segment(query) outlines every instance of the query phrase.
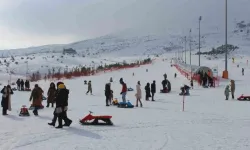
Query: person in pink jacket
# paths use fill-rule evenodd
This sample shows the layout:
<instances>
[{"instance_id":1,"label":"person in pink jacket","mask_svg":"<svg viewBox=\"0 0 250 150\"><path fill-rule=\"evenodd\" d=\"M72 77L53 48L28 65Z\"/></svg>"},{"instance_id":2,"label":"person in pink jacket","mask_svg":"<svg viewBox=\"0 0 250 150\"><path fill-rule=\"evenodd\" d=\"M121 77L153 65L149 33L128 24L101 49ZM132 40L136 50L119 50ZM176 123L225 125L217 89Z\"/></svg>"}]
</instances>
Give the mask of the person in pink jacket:
<instances>
[{"instance_id":1,"label":"person in pink jacket","mask_svg":"<svg viewBox=\"0 0 250 150\"><path fill-rule=\"evenodd\" d=\"M140 81L138 81L136 87L136 94L135 95L137 100L136 101L136 107L138 107L138 100L140 103L141 108L142 107L141 96L142 98L141 92L141 88Z\"/></svg>"}]
</instances>

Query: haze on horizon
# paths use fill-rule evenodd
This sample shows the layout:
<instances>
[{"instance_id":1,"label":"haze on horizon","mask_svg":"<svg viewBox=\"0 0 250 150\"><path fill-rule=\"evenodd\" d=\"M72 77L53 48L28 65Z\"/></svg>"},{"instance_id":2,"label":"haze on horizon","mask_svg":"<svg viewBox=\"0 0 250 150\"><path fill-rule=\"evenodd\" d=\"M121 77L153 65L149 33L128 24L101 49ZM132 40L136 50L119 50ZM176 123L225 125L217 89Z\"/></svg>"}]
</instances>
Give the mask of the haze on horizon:
<instances>
[{"instance_id":1,"label":"haze on horizon","mask_svg":"<svg viewBox=\"0 0 250 150\"><path fill-rule=\"evenodd\" d=\"M179 1L175 0L93 0L17 0L0 0L0 49L8 49L53 44L65 44L77 41L101 36L129 29L135 29L132 31L140 32L146 34L152 33L157 34L164 34L170 30L182 33L188 32L189 28L197 29L198 25L198 17L201 15L204 19L202 23L205 27L212 26L223 26L224 22L224 1L212 0L183 0ZM242 15L244 9L248 10L249 1L245 0L228 0L231 20L235 19L236 14Z\"/></svg>"}]
</instances>

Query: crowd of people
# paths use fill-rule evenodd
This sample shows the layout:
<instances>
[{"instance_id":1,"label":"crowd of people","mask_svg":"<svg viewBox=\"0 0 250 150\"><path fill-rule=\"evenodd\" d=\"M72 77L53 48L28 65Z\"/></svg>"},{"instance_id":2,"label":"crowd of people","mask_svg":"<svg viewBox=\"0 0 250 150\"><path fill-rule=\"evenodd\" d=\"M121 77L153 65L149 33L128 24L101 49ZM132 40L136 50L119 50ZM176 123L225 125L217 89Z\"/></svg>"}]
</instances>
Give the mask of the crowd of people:
<instances>
[{"instance_id":1,"label":"crowd of people","mask_svg":"<svg viewBox=\"0 0 250 150\"><path fill-rule=\"evenodd\" d=\"M53 113L53 117L52 122L47 124L55 126L57 119L59 125L55 128L61 128L64 126L70 126L72 122L67 116L68 105L69 91L63 82L59 82L56 84L52 81L49 88L47 92L47 107L54 107L55 104L55 109ZM36 84L31 92L30 99L28 100L32 101L32 107L34 107L33 113L36 117L38 115L38 111L41 107L42 103L42 99L44 92L42 88L37 84ZM12 89L10 85L6 85L1 91L2 95L1 107L2 105L2 115L8 115L7 110L11 111L11 95L14 94ZM151 101L155 101L154 97L156 92L156 81L154 80L151 84L148 82L145 87L145 101L149 101L151 96ZM110 78L110 82L105 84L105 88L106 106L112 105L113 95L113 91L111 88L111 82L113 82L113 78ZM142 93L141 84L138 80L136 87L136 91L135 95L136 99L136 107L143 107L142 100L141 102L142 97ZM167 93L171 91L171 83L167 78L167 74L162 75L164 78L161 83L163 88L160 90L162 93ZM228 100L230 91L233 99L234 99L235 85L235 81L231 79L231 84L226 87L224 93L226 97L226 100ZM128 89L126 84L122 78L120 78L119 82L122 86L120 94L122 95L122 102L126 103L126 97ZM28 80L24 83L23 79L18 79L16 83L17 83L17 89L21 91L26 89L30 89L30 84ZM210 76L206 72L204 73L199 72L201 79L201 85L205 86L208 81L212 87L212 80ZM190 86L184 85L181 89L181 95L189 94ZM86 94L91 93L92 95L92 85L90 80L87 84L88 86ZM191 88L193 88L193 80L190 81ZM62 124L62 120L64 120L65 124ZM177 75L175 72L175 79ZM230 88L231 85L231 90Z\"/></svg>"},{"instance_id":2,"label":"crowd of people","mask_svg":"<svg viewBox=\"0 0 250 150\"><path fill-rule=\"evenodd\" d=\"M19 91L23 91L31 89L30 88L30 81L28 80L25 81L25 83L23 79L18 79L16 82L17 86L17 90Z\"/></svg>"},{"instance_id":3,"label":"crowd of people","mask_svg":"<svg viewBox=\"0 0 250 150\"><path fill-rule=\"evenodd\" d=\"M68 99L69 91L66 87L63 82L58 82L56 87L54 82L50 83L50 86L47 93L48 98L47 99L47 106L48 108L51 103L53 108L54 104L56 105L55 109L53 113L54 116L51 123L47 123L50 124L48 125L55 126L57 119L58 121L58 126L55 128L63 128L63 126L70 126L72 122L67 116L68 104ZM31 106L34 108L33 112L35 116L38 116L38 111L41 107L42 103L42 99L44 91L42 89L38 84L36 84L31 92L30 99L28 100L32 101L32 102ZM2 105L2 115L8 115L7 110L11 111L11 95L14 94L12 89L10 85L6 85L1 91L2 95L1 107ZM18 79L19 83L18 81L17 87L22 91L23 84L22 83L23 80ZM64 120L65 124L62 124L62 120Z\"/></svg>"}]
</instances>

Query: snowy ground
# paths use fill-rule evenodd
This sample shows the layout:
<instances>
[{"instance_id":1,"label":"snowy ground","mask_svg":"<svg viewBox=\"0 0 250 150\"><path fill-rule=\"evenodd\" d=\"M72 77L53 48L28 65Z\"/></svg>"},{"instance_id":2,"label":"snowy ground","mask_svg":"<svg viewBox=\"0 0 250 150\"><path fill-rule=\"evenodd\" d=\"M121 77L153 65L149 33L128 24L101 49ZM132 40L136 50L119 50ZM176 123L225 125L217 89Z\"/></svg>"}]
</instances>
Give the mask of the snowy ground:
<instances>
[{"instance_id":1,"label":"snowy ground","mask_svg":"<svg viewBox=\"0 0 250 150\"><path fill-rule=\"evenodd\" d=\"M39 111L39 117L32 116L24 118L18 116L20 107L24 104L29 105L30 92L15 92L12 98L12 105L13 109L8 116L0 116L0 122L1 126L0 133L0 150L28 150L32 149L41 150L69 150L73 149L78 150L151 150L246 150L250 149L250 136L248 132L250 128L250 115L249 102L242 102L234 100L225 101L224 92L224 86L230 82L224 80L220 83L220 87L208 89L204 89L196 85L194 89L190 91L191 96L185 98L185 111L182 113L182 103L183 97L178 96L180 85L189 82L180 75L174 80L175 68L170 67L170 61L163 61L159 58L154 64L132 69L119 71L100 75L63 81L70 90L69 109L68 115L74 121L70 128L54 129L46 124L51 121L53 114L53 108L47 108ZM145 96L144 87L146 83L156 80L157 86L156 102L147 102L143 100L143 108L123 109L112 106L110 107L105 107L104 88L110 77L113 77L114 81L112 88L114 91L114 96L121 100L120 92L121 86L118 81L122 76L129 87L135 88L137 81L140 80L142 85L143 97ZM112 121L116 124L112 127L81 126L77 121L87 115L89 110L93 111L97 115L113 115ZM250 72L246 65L245 72L246 76L241 77L241 68L237 68L236 65L229 62L230 72L234 73L229 77L236 80L236 97L242 94L250 94L248 90L250 81L247 76ZM169 79L172 83L172 93L168 94L160 94L161 82L164 73L167 73ZM84 94L87 88L83 83L84 80L92 80L94 96ZM219 65L219 68L223 68L224 64L223 60L210 61L204 60L201 63L209 65ZM129 92L126 98L135 104L135 92ZM46 92L50 82L43 81L39 83ZM145 72L147 68L150 72ZM134 71L135 76L131 76Z\"/></svg>"}]
</instances>

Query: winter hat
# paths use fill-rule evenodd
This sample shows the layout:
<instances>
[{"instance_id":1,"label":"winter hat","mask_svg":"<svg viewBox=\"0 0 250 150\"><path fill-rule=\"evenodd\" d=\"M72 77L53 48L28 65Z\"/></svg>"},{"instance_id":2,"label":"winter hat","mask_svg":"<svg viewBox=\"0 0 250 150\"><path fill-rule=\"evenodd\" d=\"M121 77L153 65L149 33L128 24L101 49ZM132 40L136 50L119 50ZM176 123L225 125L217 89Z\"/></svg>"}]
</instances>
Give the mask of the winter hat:
<instances>
[{"instance_id":1,"label":"winter hat","mask_svg":"<svg viewBox=\"0 0 250 150\"><path fill-rule=\"evenodd\" d=\"M57 84L57 88L60 84L65 84L62 82L58 82Z\"/></svg>"},{"instance_id":2,"label":"winter hat","mask_svg":"<svg viewBox=\"0 0 250 150\"><path fill-rule=\"evenodd\" d=\"M58 87L58 89L65 89L66 88L64 84L60 84Z\"/></svg>"}]
</instances>

